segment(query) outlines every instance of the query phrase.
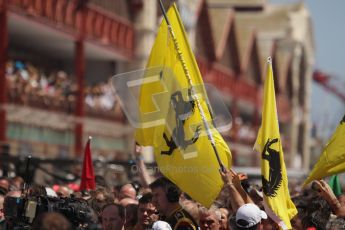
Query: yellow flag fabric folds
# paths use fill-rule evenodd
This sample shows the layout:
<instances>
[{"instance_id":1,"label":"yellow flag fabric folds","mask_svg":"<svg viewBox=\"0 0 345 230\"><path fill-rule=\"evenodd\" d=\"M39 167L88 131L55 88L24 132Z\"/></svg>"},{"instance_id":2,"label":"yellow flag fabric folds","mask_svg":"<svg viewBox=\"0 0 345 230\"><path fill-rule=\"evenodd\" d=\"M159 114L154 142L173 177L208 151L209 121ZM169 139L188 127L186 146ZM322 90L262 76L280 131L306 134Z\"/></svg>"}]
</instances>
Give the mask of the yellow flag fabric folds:
<instances>
[{"instance_id":1,"label":"yellow flag fabric folds","mask_svg":"<svg viewBox=\"0 0 345 230\"><path fill-rule=\"evenodd\" d=\"M341 121L339 125L330 139L328 143L325 147L322 154L317 162L306 180L305 179L304 185L306 185L312 181L312 180L321 179L325 177L344 172L345 170L345 114Z\"/></svg>"},{"instance_id":2,"label":"yellow flag fabric folds","mask_svg":"<svg viewBox=\"0 0 345 230\"><path fill-rule=\"evenodd\" d=\"M212 124L212 117L206 102L207 99L201 75L189 43L175 4L166 12L174 34L172 37L165 19L161 24L149 58L147 68L162 68L159 77L153 78L145 75L143 82L149 83L140 87L139 110L142 116L157 111L157 107L164 107L159 109L163 119L158 119L136 129L135 138L139 145L149 145L154 147L155 159L161 172L195 200L207 207L211 205L219 193L223 185L219 171L219 166L211 144L206 134L205 125L202 121L201 111L196 100L193 96L197 97L204 114L205 119L210 128L220 159L225 167L231 167L231 153L226 143ZM183 55L184 63L180 60L178 52ZM184 67L188 70L190 76L186 77ZM174 42L174 36L178 45L178 50Z\"/></svg>"},{"instance_id":3,"label":"yellow flag fabric folds","mask_svg":"<svg viewBox=\"0 0 345 230\"><path fill-rule=\"evenodd\" d=\"M297 210L291 200L288 188L288 181L280 135L276 104L274 83L271 59L269 58L267 66L267 74L264 87L264 95L262 117L262 121L255 144L255 148L261 155L261 164L262 184L264 196L265 209L268 215L279 224L282 229L292 229L290 219L297 214Z\"/></svg>"}]
</instances>

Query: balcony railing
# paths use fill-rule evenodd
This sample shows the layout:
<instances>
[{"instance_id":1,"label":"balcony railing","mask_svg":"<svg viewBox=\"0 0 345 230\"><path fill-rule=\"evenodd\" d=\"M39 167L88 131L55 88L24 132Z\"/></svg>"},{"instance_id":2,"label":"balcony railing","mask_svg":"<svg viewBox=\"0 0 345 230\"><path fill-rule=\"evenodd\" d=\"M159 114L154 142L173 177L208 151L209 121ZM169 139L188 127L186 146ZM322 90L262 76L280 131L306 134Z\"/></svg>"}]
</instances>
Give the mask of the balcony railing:
<instances>
[{"instance_id":1,"label":"balcony railing","mask_svg":"<svg viewBox=\"0 0 345 230\"><path fill-rule=\"evenodd\" d=\"M131 57L133 55L134 45L134 29L129 20L108 12L97 6L88 3L86 10L86 37L102 45L106 45L114 47L119 52L127 57ZM77 35L81 27L81 12L76 10L76 1L66 0L9 0L9 7L10 11L31 17L32 19L68 33Z\"/></svg>"},{"instance_id":2,"label":"balcony railing","mask_svg":"<svg viewBox=\"0 0 345 230\"><path fill-rule=\"evenodd\" d=\"M75 109L76 100L72 97L68 98L69 97L59 97L43 95L34 94L20 95L13 91L8 91L8 103L32 107L46 110L54 112L58 112L70 114L74 114ZM109 110L105 110L93 108L86 106L86 104L84 108L86 116L115 121L124 122L125 118L118 104L113 108Z\"/></svg>"}]
</instances>

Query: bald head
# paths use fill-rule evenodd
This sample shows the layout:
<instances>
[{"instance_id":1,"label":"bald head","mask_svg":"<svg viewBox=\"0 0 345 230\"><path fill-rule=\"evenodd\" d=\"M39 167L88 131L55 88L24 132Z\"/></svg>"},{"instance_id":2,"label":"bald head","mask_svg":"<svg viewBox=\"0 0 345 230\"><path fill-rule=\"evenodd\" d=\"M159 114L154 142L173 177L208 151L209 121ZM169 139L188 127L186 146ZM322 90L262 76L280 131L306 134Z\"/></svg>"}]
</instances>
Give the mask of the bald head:
<instances>
[{"instance_id":1,"label":"bald head","mask_svg":"<svg viewBox=\"0 0 345 230\"><path fill-rule=\"evenodd\" d=\"M71 192L70 191L68 187L66 186L59 186L58 190L56 191L57 195L61 198L65 198L70 197Z\"/></svg>"},{"instance_id":2,"label":"bald head","mask_svg":"<svg viewBox=\"0 0 345 230\"><path fill-rule=\"evenodd\" d=\"M136 191L132 185L130 184L126 184L122 186L120 192L119 197L120 195L120 199L127 198L136 199Z\"/></svg>"}]
</instances>

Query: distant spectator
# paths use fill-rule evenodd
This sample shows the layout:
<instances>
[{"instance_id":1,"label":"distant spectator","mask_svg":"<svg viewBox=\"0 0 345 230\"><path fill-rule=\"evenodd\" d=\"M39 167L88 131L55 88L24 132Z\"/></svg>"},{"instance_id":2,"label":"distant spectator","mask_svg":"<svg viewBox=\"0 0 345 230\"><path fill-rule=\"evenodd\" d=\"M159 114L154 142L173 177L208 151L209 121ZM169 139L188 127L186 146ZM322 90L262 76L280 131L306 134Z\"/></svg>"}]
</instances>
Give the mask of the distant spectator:
<instances>
[{"instance_id":1,"label":"distant spectator","mask_svg":"<svg viewBox=\"0 0 345 230\"><path fill-rule=\"evenodd\" d=\"M42 196L46 196L47 194L45 187L41 185L35 184L34 184L30 186L28 190L28 196L35 197Z\"/></svg>"},{"instance_id":2,"label":"distant spectator","mask_svg":"<svg viewBox=\"0 0 345 230\"><path fill-rule=\"evenodd\" d=\"M68 186L62 185L60 185L56 192L57 195L61 198L66 198L70 197L71 193L70 188L69 190Z\"/></svg>"},{"instance_id":3,"label":"distant spectator","mask_svg":"<svg viewBox=\"0 0 345 230\"><path fill-rule=\"evenodd\" d=\"M22 189L24 182L23 178L19 176L15 176L17 177L12 178L10 182L10 189L13 190L18 190Z\"/></svg>"},{"instance_id":4,"label":"distant spectator","mask_svg":"<svg viewBox=\"0 0 345 230\"><path fill-rule=\"evenodd\" d=\"M137 213L137 219L138 219L137 223L135 227L136 230L143 230L151 228L153 223L158 220L159 216L158 215L158 211L153 203L152 199L153 197L152 193L146 193L148 194L144 194L139 200L139 203Z\"/></svg>"},{"instance_id":5,"label":"distant spectator","mask_svg":"<svg viewBox=\"0 0 345 230\"><path fill-rule=\"evenodd\" d=\"M9 199L13 200L13 198L16 198L21 197L22 194L21 191L9 191L6 195L5 197L3 206L4 206L3 212L4 212L6 223L2 224L7 226L6 227L5 229L13 229L13 225L15 224L13 219L12 218L11 213L8 213L8 211L9 211L13 212L12 211L11 209L8 210L9 207L10 209L11 201L10 203L9 200ZM8 201L9 203L7 203Z\"/></svg>"},{"instance_id":6,"label":"distant spectator","mask_svg":"<svg viewBox=\"0 0 345 230\"><path fill-rule=\"evenodd\" d=\"M118 204L108 204L103 207L101 214L101 216L102 230L124 230L125 218L126 220L125 213L125 208Z\"/></svg>"},{"instance_id":7,"label":"distant spectator","mask_svg":"<svg viewBox=\"0 0 345 230\"><path fill-rule=\"evenodd\" d=\"M199 210L199 225L201 230L219 230L220 228L221 214L219 210L211 209L209 210L203 207L202 206Z\"/></svg>"},{"instance_id":8,"label":"distant spectator","mask_svg":"<svg viewBox=\"0 0 345 230\"><path fill-rule=\"evenodd\" d=\"M120 198L120 200L124 198L127 198L136 199L137 193L137 192L133 185L129 183L130 184L126 184L121 187L119 196Z\"/></svg>"},{"instance_id":9,"label":"distant spectator","mask_svg":"<svg viewBox=\"0 0 345 230\"><path fill-rule=\"evenodd\" d=\"M125 228L126 230L130 230L134 229L135 225L136 225L138 218L137 219L138 204L129 204L125 207L126 219L125 224Z\"/></svg>"},{"instance_id":10,"label":"distant spectator","mask_svg":"<svg viewBox=\"0 0 345 230\"><path fill-rule=\"evenodd\" d=\"M50 212L48 213L44 213L38 216L35 220L32 226L32 230L72 230L72 227L70 223L62 214L54 212Z\"/></svg>"},{"instance_id":11,"label":"distant spectator","mask_svg":"<svg viewBox=\"0 0 345 230\"><path fill-rule=\"evenodd\" d=\"M96 175L95 178L96 187L103 187L108 189L109 187L105 180L103 176L99 175Z\"/></svg>"},{"instance_id":12,"label":"distant spectator","mask_svg":"<svg viewBox=\"0 0 345 230\"><path fill-rule=\"evenodd\" d=\"M13 191L9 191L6 195L6 197L21 197L22 193L20 190L11 190Z\"/></svg>"},{"instance_id":13,"label":"distant spectator","mask_svg":"<svg viewBox=\"0 0 345 230\"><path fill-rule=\"evenodd\" d=\"M102 209L104 205L114 203L114 197L112 193L108 189L101 187L100 187L93 191L91 191L91 199L88 201L92 209L97 213L98 217L100 217Z\"/></svg>"},{"instance_id":14,"label":"distant spectator","mask_svg":"<svg viewBox=\"0 0 345 230\"><path fill-rule=\"evenodd\" d=\"M229 211L225 208L220 208L219 210L221 214L220 226L220 230L229 230L229 223L228 225L229 217Z\"/></svg>"}]
</instances>

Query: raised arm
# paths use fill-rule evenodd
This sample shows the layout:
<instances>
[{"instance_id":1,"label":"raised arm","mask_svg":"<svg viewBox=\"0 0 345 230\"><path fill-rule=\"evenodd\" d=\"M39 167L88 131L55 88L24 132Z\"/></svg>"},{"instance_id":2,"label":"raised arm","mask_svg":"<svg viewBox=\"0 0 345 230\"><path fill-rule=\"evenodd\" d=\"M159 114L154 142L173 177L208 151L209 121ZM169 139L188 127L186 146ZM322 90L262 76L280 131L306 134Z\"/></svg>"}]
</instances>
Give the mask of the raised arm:
<instances>
[{"instance_id":1,"label":"raised arm","mask_svg":"<svg viewBox=\"0 0 345 230\"><path fill-rule=\"evenodd\" d=\"M234 171L226 169L225 170L220 172L225 186L228 186L230 195L230 199L231 205L234 210L236 210L240 207L246 203L241 190L245 193L245 192L240 184L238 186L239 180L238 175L234 173Z\"/></svg>"},{"instance_id":2,"label":"raised arm","mask_svg":"<svg viewBox=\"0 0 345 230\"><path fill-rule=\"evenodd\" d=\"M323 197L328 203L330 205L333 212L336 216L344 218L345 216L345 206L342 206L330 187L324 180L317 180L312 183L315 183L321 197Z\"/></svg>"},{"instance_id":3,"label":"raised arm","mask_svg":"<svg viewBox=\"0 0 345 230\"><path fill-rule=\"evenodd\" d=\"M140 180L141 180L143 187L148 188L150 183L152 182L152 179L150 175L149 174L144 161L143 159L142 152L142 147L136 144L135 149L136 163L138 167Z\"/></svg>"}]
</instances>

